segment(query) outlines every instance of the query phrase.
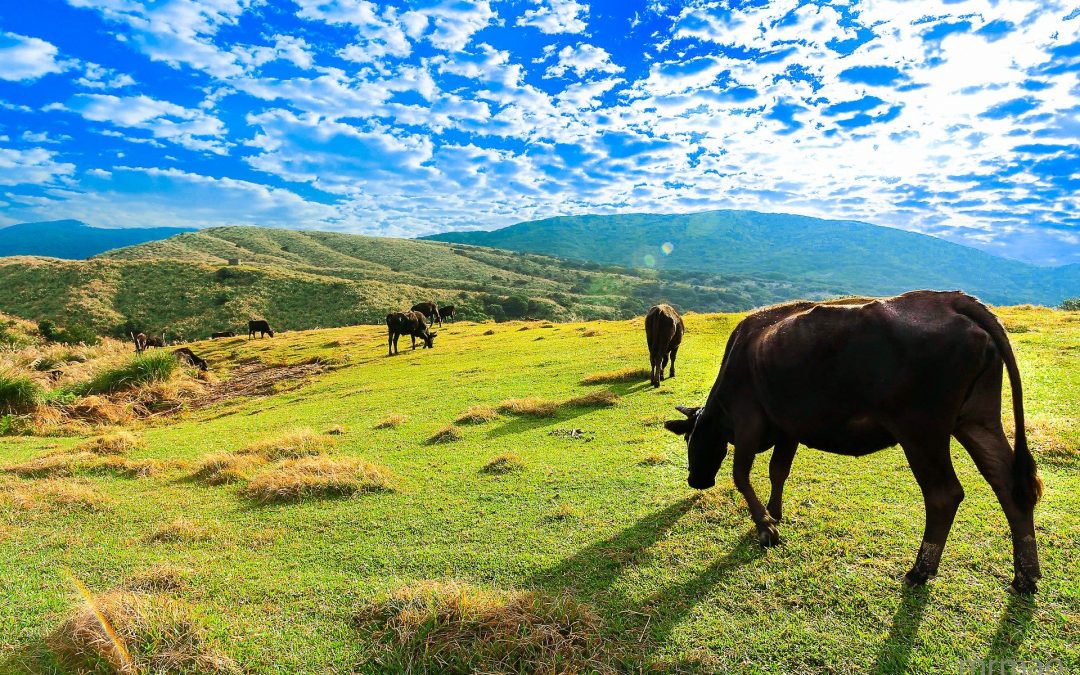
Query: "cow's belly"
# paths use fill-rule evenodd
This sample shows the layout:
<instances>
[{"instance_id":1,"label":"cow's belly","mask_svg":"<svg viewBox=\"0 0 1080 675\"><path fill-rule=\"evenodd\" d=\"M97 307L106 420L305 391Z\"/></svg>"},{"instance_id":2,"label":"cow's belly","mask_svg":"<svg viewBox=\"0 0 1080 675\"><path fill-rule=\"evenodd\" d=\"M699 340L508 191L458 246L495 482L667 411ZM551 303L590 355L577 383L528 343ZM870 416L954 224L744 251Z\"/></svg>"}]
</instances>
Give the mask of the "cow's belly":
<instances>
[{"instance_id":1,"label":"cow's belly","mask_svg":"<svg viewBox=\"0 0 1080 675\"><path fill-rule=\"evenodd\" d=\"M886 429L873 419L864 417L840 421L825 428L809 429L798 435L801 442L806 446L832 453L853 456L866 455L894 445L898 442Z\"/></svg>"}]
</instances>

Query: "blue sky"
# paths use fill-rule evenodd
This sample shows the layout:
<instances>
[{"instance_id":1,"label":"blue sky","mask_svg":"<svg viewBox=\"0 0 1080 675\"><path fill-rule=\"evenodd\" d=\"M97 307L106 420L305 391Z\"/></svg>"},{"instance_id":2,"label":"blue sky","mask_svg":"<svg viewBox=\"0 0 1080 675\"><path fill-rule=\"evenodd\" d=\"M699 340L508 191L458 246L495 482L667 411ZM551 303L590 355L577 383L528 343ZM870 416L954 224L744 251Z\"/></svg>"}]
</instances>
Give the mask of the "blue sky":
<instances>
[{"instance_id":1,"label":"blue sky","mask_svg":"<svg viewBox=\"0 0 1080 675\"><path fill-rule=\"evenodd\" d=\"M1006 256L1048 264L1080 262L1080 2L980 0L825 2L486 0L200 0L1 0L0 5L0 224L72 217L100 226L257 224L403 236L455 229L495 228L523 220L565 214L742 208L861 220L930 233Z\"/></svg>"}]
</instances>

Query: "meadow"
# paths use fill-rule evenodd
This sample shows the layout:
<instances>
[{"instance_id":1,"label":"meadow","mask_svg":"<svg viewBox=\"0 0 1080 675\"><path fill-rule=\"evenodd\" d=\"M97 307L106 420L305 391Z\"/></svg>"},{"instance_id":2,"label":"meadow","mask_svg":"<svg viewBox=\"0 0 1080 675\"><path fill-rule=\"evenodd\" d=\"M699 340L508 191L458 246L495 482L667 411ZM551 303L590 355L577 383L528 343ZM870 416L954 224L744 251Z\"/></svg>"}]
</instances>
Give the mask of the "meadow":
<instances>
[{"instance_id":1,"label":"meadow","mask_svg":"<svg viewBox=\"0 0 1080 675\"><path fill-rule=\"evenodd\" d=\"M434 348L387 357L385 328L366 326L283 332L273 339L205 341L189 345L211 363L211 379L176 412L129 417L69 434L6 436L0 444L0 672L112 672L118 669L175 672L516 672L955 672L966 658L1050 662L1076 673L1080 661L1080 313L1019 306L999 309L1020 359L1032 445L1047 490L1036 517L1044 577L1034 600L1009 594L1011 546L1004 516L967 454L954 442L952 455L966 492L936 580L920 590L904 587L900 578L913 561L923 528L922 497L898 447L863 458L845 458L800 448L787 484L781 546L762 550L725 462L715 488L697 493L686 486L685 442L662 428L677 404L699 405L715 380L725 341L742 314L689 314L677 378L649 387L643 321L452 323L440 329ZM752 475L759 494L767 494L767 456L761 456ZM98 607L119 634L108 639L89 607Z\"/></svg>"}]
</instances>

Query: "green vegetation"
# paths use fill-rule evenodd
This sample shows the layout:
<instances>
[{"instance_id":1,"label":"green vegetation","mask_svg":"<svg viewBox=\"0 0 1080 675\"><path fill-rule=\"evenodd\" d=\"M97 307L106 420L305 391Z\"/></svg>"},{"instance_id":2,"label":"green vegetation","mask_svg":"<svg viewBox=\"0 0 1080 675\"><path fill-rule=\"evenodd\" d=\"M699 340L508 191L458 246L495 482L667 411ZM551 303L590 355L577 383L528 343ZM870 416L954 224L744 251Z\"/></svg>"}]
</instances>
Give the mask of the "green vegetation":
<instances>
[{"instance_id":1,"label":"green vegetation","mask_svg":"<svg viewBox=\"0 0 1080 675\"><path fill-rule=\"evenodd\" d=\"M92 346L100 343L100 338L93 330L79 323L75 323L63 329L57 328L51 320L41 320L38 324L38 333L48 342L54 342L59 344L70 345L82 344Z\"/></svg>"},{"instance_id":2,"label":"green vegetation","mask_svg":"<svg viewBox=\"0 0 1080 675\"><path fill-rule=\"evenodd\" d=\"M1064 300L1060 305L1058 309L1069 311L1080 311L1080 297L1076 298L1072 298Z\"/></svg>"},{"instance_id":3,"label":"green vegetation","mask_svg":"<svg viewBox=\"0 0 1080 675\"><path fill-rule=\"evenodd\" d=\"M655 266L668 276L675 269L683 272L682 280L693 284L700 275L754 275L769 279L775 274L842 288L853 294L890 295L917 288L961 289L997 304L1036 303L1053 306L1080 291L1080 263L1050 269L1011 260L926 235L852 221L825 220L794 215L725 210L677 215L637 214L569 216L522 223L490 232L458 232L435 235L427 239L559 256L570 259L639 268Z\"/></svg>"},{"instance_id":4,"label":"green vegetation","mask_svg":"<svg viewBox=\"0 0 1080 675\"><path fill-rule=\"evenodd\" d=\"M279 331L362 324L382 324L387 312L407 309L422 299L455 305L457 320L511 320L523 318L569 320L628 318L643 313L654 301L665 300L685 309L704 311L736 311L796 297L824 297L848 292L844 285L817 281L806 283L792 279L625 269L569 262L543 256L423 241L247 227L226 227L200 231L110 252L86 262L28 258L0 258L0 311L37 321L46 320L67 324L85 322L95 331L123 339L133 330L174 339L199 339L222 329L245 333L248 319L265 318ZM232 267L226 261L236 258L242 263Z\"/></svg>"},{"instance_id":5,"label":"green vegetation","mask_svg":"<svg viewBox=\"0 0 1080 675\"><path fill-rule=\"evenodd\" d=\"M127 362L115 367L102 370L87 382L72 386L69 391L82 395L113 393L138 387L144 385L167 380L179 367L179 362L169 350L153 350L131 357Z\"/></svg>"},{"instance_id":6,"label":"green vegetation","mask_svg":"<svg viewBox=\"0 0 1080 675\"><path fill-rule=\"evenodd\" d=\"M0 372L0 414L7 415L23 413L33 410L43 399L43 391L40 385L28 377L10 373Z\"/></svg>"},{"instance_id":7,"label":"green vegetation","mask_svg":"<svg viewBox=\"0 0 1080 675\"><path fill-rule=\"evenodd\" d=\"M554 663L553 672L953 672L964 658L1057 661L1067 673L1080 668L1077 618L1080 614L1080 394L1080 313L1037 308L1000 309L1018 352L1032 447L1047 489L1036 515L1044 576L1035 602L1008 594L1013 564L1007 525L995 497L962 447L953 445L953 461L966 493L937 577L925 590L906 590L899 578L913 561L923 530L923 499L899 447L855 459L800 448L786 490L781 546L763 551L725 463L715 488L699 493L686 487L685 442L662 428L677 404L700 405L716 377L725 341L740 316L688 314L677 376L655 390L625 369L647 366L642 319L553 325L514 323L495 326L460 322L442 328L436 348L386 357L384 327L362 326L285 333L271 340L215 340L190 345L210 362L216 384L187 411L119 423L139 442L98 442L124 455L98 455L75 447L102 434L6 437L0 441L0 467L28 467L0 474L0 672L73 672L65 640L87 604L70 586L68 568L113 617L133 657L148 665L180 643L188 670L241 667L245 673L510 671ZM158 609L110 596L149 587L142 600L176 602L175 620L156 620ZM768 452L757 460L752 480L761 495L768 492ZM271 387L254 387L248 378L255 372L291 374ZM459 419L457 441L428 443L435 433ZM29 468L51 456L63 456L47 474ZM319 441L336 425L349 429L331 445ZM191 642L175 641L178 625L191 632Z\"/></svg>"}]
</instances>

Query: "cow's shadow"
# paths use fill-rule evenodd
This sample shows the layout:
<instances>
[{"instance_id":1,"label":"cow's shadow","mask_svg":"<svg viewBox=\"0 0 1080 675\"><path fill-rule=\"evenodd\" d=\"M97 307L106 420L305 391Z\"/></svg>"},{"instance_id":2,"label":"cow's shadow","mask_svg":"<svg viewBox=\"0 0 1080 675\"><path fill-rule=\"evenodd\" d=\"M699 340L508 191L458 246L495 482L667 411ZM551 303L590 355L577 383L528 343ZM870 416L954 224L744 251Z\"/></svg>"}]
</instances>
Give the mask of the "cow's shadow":
<instances>
[{"instance_id":1,"label":"cow's shadow","mask_svg":"<svg viewBox=\"0 0 1080 675\"><path fill-rule=\"evenodd\" d=\"M1019 654L1020 648L1026 638L1029 631L1035 622L1034 611L1036 606L1033 600L1016 594L1011 594L995 634L991 639L986 659L995 662L1016 661L1020 660Z\"/></svg>"},{"instance_id":2,"label":"cow's shadow","mask_svg":"<svg viewBox=\"0 0 1080 675\"><path fill-rule=\"evenodd\" d=\"M902 587L901 601L894 614L889 634L879 648L871 673L878 675L907 672L911 654L931 591L929 586L912 587L905 584Z\"/></svg>"}]
</instances>

